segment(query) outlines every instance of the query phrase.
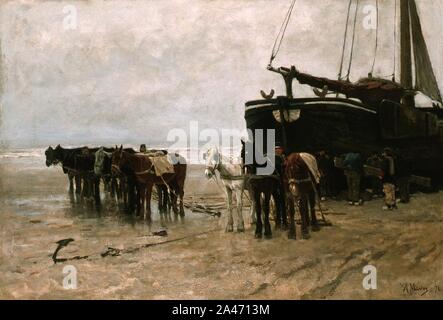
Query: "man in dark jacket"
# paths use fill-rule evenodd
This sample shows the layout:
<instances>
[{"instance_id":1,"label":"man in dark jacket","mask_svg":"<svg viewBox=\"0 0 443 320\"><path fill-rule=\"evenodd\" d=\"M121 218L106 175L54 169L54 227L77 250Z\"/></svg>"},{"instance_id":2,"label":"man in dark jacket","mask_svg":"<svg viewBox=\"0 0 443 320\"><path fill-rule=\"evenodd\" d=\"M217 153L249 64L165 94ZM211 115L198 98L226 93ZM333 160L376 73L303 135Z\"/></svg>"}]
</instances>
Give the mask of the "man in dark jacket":
<instances>
[{"instance_id":1,"label":"man in dark jacket","mask_svg":"<svg viewBox=\"0 0 443 320\"><path fill-rule=\"evenodd\" d=\"M399 195L401 203L409 203L410 199L410 178L412 174L411 165L409 161L400 155L397 160L396 177L397 177L396 182L399 189Z\"/></svg>"},{"instance_id":2,"label":"man in dark jacket","mask_svg":"<svg viewBox=\"0 0 443 320\"><path fill-rule=\"evenodd\" d=\"M372 191L373 197L382 197L383 195L383 184L379 176L377 175L370 175L368 178ZM374 153L367 159L366 164L371 167L381 169L381 167L383 163L383 159L380 154L381 153Z\"/></svg>"},{"instance_id":3,"label":"man in dark jacket","mask_svg":"<svg viewBox=\"0 0 443 320\"><path fill-rule=\"evenodd\" d=\"M389 148L385 148L382 153L383 160L382 165L383 176L381 177L383 184L383 189L385 196L385 206L382 208L385 210L390 210L397 209L396 202L396 197L395 193L396 189L395 185L396 173L396 168L394 152Z\"/></svg>"},{"instance_id":4,"label":"man in dark jacket","mask_svg":"<svg viewBox=\"0 0 443 320\"><path fill-rule=\"evenodd\" d=\"M318 162L318 167L321 174L320 182L320 186L321 200L324 201L328 197L332 197L336 195L335 190L334 179L333 174L334 176L334 169L335 169L333 160L325 150L321 150L318 154L317 160Z\"/></svg>"},{"instance_id":5,"label":"man in dark jacket","mask_svg":"<svg viewBox=\"0 0 443 320\"><path fill-rule=\"evenodd\" d=\"M360 196L360 187L361 179L363 168L363 164L362 159L360 154L352 152L345 154L343 164L345 174L347 179L348 193L348 199L350 205L361 205L363 202Z\"/></svg>"}]
</instances>

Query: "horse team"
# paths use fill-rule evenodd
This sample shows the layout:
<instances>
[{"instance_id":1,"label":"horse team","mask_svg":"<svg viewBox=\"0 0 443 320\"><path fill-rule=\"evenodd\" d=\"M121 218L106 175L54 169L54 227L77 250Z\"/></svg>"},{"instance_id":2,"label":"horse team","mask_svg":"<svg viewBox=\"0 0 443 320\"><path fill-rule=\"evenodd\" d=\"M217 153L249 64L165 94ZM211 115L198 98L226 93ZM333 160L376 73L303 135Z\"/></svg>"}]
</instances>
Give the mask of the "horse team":
<instances>
[{"instance_id":1,"label":"horse team","mask_svg":"<svg viewBox=\"0 0 443 320\"><path fill-rule=\"evenodd\" d=\"M75 187L75 192L80 198L90 202L95 201L96 205L100 207L100 184L103 180L105 191L109 192L111 196L121 203L127 211L142 214L145 220L151 221L151 199L153 188L156 187L160 213L169 212L171 207L175 215L184 216L183 198L187 166L184 158L177 154L168 155L173 165L173 172L157 175L152 161L152 157L165 156L169 153L164 150L150 150L144 153L138 152L131 148L123 149L123 147L107 148L90 148L86 147L66 149L59 145L54 148L50 147L45 151L46 166L61 165L64 173L68 175L69 181L69 190L72 195Z\"/></svg>"},{"instance_id":2,"label":"horse team","mask_svg":"<svg viewBox=\"0 0 443 320\"><path fill-rule=\"evenodd\" d=\"M176 216L184 216L184 187L187 169L186 160L178 154L170 154L165 150L148 150L144 152L138 152L131 148L116 147L110 148L90 148L86 147L67 149L59 145L54 148L49 147L45 152L47 166L61 165L64 173L68 175L70 194L75 193L81 198L100 206L100 184L103 180L105 192L122 204L127 211L142 215L145 220L151 221L151 199L155 186L158 197L158 207L160 213L170 212L171 208ZM257 175L256 166L244 166L244 152L242 152L242 159L236 162L226 158L215 148L211 148L204 155L206 161L205 174L208 179L215 178L217 170L226 192L228 218L226 228L227 232L234 232L233 202L234 194L236 201L237 232L245 232L243 216L243 193L247 190L251 201L251 220L255 225L255 238L272 238L272 229L270 223L271 201L275 206L275 219L276 229L289 229L288 238L296 239L295 211L300 212L301 236L304 240L309 238L309 230L318 232L319 228L315 210L316 201L318 197L316 176L319 176L315 158L308 154L294 153L287 156L277 155L273 160L276 170L270 175ZM159 174L154 164L155 157L167 156L173 167L172 171Z\"/></svg>"}]
</instances>

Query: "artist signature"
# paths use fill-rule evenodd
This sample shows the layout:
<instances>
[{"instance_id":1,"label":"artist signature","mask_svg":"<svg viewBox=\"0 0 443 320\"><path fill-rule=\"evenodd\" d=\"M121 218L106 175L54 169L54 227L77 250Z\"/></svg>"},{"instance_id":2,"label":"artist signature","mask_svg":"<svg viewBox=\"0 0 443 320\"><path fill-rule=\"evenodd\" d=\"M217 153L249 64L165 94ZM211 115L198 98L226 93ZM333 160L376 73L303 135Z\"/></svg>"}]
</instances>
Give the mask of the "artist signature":
<instances>
[{"instance_id":1,"label":"artist signature","mask_svg":"<svg viewBox=\"0 0 443 320\"><path fill-rule=\"evenodd\" d=\"M403 293L404 294L411 296L420 296L435 295L441 292L443 292L442 291L439 285L435 284L430 286L426 286L418 283L412 282L408 283L400 283Z\"/></svg>"}]
</instances>

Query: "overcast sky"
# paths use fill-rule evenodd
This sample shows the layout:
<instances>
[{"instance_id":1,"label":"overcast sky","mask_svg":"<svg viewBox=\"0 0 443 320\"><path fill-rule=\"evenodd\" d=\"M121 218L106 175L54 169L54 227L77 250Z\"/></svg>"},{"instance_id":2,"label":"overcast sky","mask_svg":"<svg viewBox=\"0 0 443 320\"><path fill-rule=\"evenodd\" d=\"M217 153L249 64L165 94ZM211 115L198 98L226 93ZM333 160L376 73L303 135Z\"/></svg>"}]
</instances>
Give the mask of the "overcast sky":
<instances>
[{"instance_id":1,"label":"overcast sky","mask_svg":"<svg viewBox=\"0 0 443 320\"><path fill-rule=\"evenodd\" d=\"M260 98L260 90L276 89L278 94L284 94L282 79L266 70L273 43L291 0L232 0L58 1L2 1L0 7L0 30L3 85L0 140L12 147L27 147L58 143L76 145L91 143L139 143L158 144L165 140L170 128L188 128L191 120L198 120L200 128L244 128L244 102ZM300 70L323 76L335 78L338 73L348 0L297 0L285 40L275 65L296 65ZM425 36L440 88L443 89L443 4L441 0L417 0ZM393 73L393 52L394 0L380 0L380 42L375 74L385 76ZM374 48L375 31L363 29L364 5L374 4L376 0L361 0L351 80L356 80L370 71ZM65 30L64 24L69 13L72 4L77 12L78 28ZM312 89L294 84L296 96L312 95Z\"/></svg>"}]
</instances>

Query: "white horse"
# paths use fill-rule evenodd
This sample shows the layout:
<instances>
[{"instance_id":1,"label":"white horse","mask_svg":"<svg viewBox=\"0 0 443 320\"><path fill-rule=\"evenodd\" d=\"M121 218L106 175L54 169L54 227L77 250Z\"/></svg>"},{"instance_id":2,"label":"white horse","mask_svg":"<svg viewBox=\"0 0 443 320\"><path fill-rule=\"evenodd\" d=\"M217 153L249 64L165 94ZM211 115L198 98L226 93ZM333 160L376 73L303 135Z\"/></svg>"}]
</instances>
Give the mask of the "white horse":
<instances>
[{"instance_id":1,"label":"white horse","mask_svg":"<svg viewBox=\"0 0 443 320\"><path fill-rule=\"evenodd\" d=\"M237 232L245 232L244 221L242 212L243 206L243 193L245 189L245 181L240 158L238 161L231 161L220 153L216 147L213 147L204 154L204 158L206 162L205 176L210 180L214 176L216 180L216 171L220 173L220 178L224 186L227 202L228 216L228 220L226 228L226 232L233 232L234 228L233 223L233 193L235 193L237 213ZM255 221L254 209L251 204L251 222Z\"/></svg>"}]
</instances>

